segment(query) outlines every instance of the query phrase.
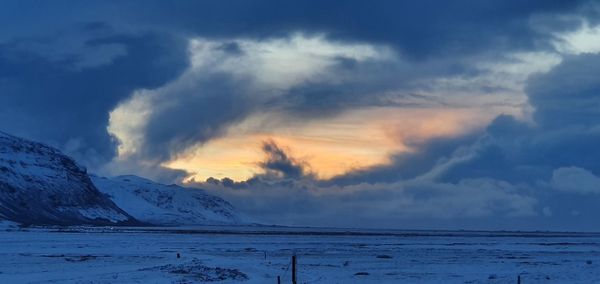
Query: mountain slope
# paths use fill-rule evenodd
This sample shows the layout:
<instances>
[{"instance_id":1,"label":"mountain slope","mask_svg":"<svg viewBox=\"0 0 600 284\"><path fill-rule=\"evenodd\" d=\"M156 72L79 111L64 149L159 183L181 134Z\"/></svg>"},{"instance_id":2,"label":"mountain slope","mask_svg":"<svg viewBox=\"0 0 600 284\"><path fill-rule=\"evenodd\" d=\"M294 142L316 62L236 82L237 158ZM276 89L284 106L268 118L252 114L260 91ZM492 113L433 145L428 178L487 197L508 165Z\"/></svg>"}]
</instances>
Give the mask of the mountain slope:
<instances>
[{"instance_id":1,"label":"mountain slope","mask_svg":"<svg viewBox=\"0 0 600 284\"><path fill-rule=\"evenodd\" d=\"M48 224L63 225L84 224L103 225L136 224L136 220L119 208L109 199L95 188L85 170L72 160L55 149L39 143L33 142L0 132L0 219L9 220L24 224Z\"/></svg>"},{"instance_id":2,"label":"mountain slope","mask_svg":"<svg viewBox=\"0 0 600 284\"><path fill-rule=\"evenodd\" d=\"M200 189L185 188L175 185L165 185L153 182L149 180L135 176L121 176L113 178L108 178L92 176L92 180L98 189L109 196L118 206L140 221L160 225L206 225L239 224L244 223L243 219L228 202L218 197L206 193Z\"/></svg>"}]
</instances>

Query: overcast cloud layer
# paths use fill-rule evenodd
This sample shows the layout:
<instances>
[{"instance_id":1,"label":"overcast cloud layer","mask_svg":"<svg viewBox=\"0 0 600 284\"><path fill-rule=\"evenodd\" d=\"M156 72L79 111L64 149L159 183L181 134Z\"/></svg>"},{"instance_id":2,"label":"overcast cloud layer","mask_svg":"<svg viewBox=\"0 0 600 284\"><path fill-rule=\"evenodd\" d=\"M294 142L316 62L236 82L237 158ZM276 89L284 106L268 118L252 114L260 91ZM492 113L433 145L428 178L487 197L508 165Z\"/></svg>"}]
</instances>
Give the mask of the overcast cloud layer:
<instances>
[{"instance_id":1,"label":"overcast cloud layer","mask_svg":"<svg viewBox=\"0 0 600 284\"><path fill-rule=\"evenodd\" d=\"M600 4L595 1L375 1L233 1L225 3L202 1L102 1L70 2L5 1L0 6L0 130L57 146L100 175L133 173L164 182L180 182L194 172L163 167L166 163L188 155L205 144L228 135L242 123L251 124L250 133L330 119L365 108L392 107L402 110L438 108L488 111L494 118L446 135L400 138L409 151L390 153L389 163L353 169L332 178L321 178L309 163L294 154L293 145L280 145L274 140L263 141L264 160L255 162L260 171L247 180L213 178L189 181L194 185L212 190L260 221L290 225L421 228L600 230L594 218L599 215L600 189L600 81ZM253 119L260 115L268 118L256 124Z\"/></svg>"}]
</instances>

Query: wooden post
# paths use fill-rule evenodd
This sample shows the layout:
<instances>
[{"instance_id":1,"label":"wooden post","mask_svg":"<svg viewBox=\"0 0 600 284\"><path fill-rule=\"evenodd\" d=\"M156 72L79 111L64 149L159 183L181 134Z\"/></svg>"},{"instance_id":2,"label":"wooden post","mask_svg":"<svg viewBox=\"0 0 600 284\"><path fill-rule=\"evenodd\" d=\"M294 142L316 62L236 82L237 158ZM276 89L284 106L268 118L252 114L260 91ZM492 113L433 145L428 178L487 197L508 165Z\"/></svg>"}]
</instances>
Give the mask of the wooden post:
<instances>
[{"instance_id":1,"label":"wooden post","mask_svg":"<svg viewBox=\"0 0 600 284\"><path fill-rule=\"evenodd\" d=\"M277 276L277 283L280 284L281 284L281 281L280 276Z\"/></svg>"},{"instance_id":2,"label":"wooden post","mask_svg":"<svg viewBox=\"0 0 600 284\"><path fill-rule=\"evenodd\" d=\"M293 255L292 258L292 284L297 284L296 275L296 255Z\"/></svg>"},{"instance_id":3,"label":"wooden post","mask_svg":"<svg viewBox=\"0 0 600 284\"><path fill-rule=\"evenodd\" d=\"M521 284L521 279L519 274L518 276L518 280L517 284Z\"/></svg>"}]
</instances>

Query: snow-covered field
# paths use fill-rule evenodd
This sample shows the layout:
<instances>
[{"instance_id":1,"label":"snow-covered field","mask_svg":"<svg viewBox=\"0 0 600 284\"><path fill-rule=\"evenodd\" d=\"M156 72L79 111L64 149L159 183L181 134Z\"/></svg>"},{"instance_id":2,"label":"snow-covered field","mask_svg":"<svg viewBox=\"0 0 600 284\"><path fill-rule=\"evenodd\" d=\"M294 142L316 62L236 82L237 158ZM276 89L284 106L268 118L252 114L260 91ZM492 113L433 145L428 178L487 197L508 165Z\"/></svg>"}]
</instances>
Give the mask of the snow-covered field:
<instances>
[{"instance_id":1,"label":"snow-covered field","mask_svg":"<svg viewBox=\"0 0 600 284\"><path fill-rule=\"evenodd\" d=\"M208 281L223 283L276 283L279 275L284 283L291 283L290 258L295 253L298 258L298 283L516 283L519 274L523 283L600 283L600 234L454 232L403 231L348 231L342 230L245 227L161 228L123 228L17 229L8 225L0 228L0 283L196 283Z\"/></svg>"}]
</instances>

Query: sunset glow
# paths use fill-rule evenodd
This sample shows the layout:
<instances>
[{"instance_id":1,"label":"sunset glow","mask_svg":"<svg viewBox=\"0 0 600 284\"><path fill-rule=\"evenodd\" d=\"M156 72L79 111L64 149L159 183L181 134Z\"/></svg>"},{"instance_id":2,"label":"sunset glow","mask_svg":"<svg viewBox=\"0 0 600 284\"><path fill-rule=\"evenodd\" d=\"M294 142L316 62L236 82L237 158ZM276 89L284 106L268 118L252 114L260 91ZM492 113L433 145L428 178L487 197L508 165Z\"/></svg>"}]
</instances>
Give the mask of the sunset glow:
<instances>
[{"instance_id":1,"label":"sunset glow","mask_svg":"<svg viewBox=\"0 0 600 284\"><path fill-rule=\"evenodd\" d=\"M280 125L267 131L251 128L261 124L257 122L267 120L268 116L256 117L249 122L232 128L225 136L197 146L165 165L174 169L182 169L195 174L191 175L188 179L203 180L209 177L222 178L228 177L238 181L247 179L261 171L257 164L265 158L260 148L264 141L272 140L288 149L290 154L308 165L311 171L321 178L329 178L353 170L388 163L391 154L414 151L421 144L434 138L455 136L485 125L494 115L479 110L459 109L399 109L391 107L377 107L358 110L346 113L334 119L318 120L302 125Z\"/></svg>"}]
</instances>

